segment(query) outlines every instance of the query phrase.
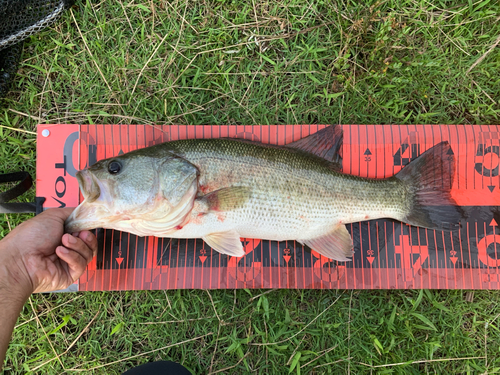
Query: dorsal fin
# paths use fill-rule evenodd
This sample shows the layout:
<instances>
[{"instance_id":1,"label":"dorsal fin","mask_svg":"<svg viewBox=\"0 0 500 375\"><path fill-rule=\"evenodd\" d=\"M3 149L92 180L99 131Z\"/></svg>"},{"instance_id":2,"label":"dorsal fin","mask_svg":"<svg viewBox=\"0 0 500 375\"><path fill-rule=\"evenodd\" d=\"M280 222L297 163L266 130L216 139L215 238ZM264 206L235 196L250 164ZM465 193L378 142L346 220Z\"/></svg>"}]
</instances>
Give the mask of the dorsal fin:
<instances>
[{"instance_id":1,"label":"dorsal fin","mask_svg":"<svg viewBox=\"0 0 500 375\"><path fill-rule=\"evenodd\" d=\"M324 128L313 134L294 142L289 143L284 146L281 146L269 144L262 144L261 142L235 137L224 137L220 139L236 140L235 138L240 142L262 145L266 147L281 148L285 147L315 155L316 156L329 162L329 167L336 172L342 172L342 157L343 135L343 131L340 125L332 125Z\"/></svg>"},{"instance_id":2,"label":"dorsal fin","mask_svg":"<svg viewBox=\"0 0 500 375\"><path fill-rule=\"evenodd\" d=\"M340 152L343 144L343 131L340 125L332 125L320 130L313 134L294 142L287 144L286 147L297 149L313 154L334 163L341 165L342 159Z\"/></svg>"}]
</instances>

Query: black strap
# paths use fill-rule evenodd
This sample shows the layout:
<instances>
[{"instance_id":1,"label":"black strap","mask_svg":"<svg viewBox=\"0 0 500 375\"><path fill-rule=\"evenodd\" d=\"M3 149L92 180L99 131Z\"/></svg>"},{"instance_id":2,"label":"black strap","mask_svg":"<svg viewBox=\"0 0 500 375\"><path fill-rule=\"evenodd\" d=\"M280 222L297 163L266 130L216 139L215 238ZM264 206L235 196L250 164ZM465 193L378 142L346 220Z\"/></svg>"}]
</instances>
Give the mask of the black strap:
<instances>
[{"instance_id":1,"label":"black strap","mask_svg":"<svg viewBox=\"0 0 500 375\"><path fill-rule=\"evenodd\" d=\"M19 196L24 193L31 188L32 184L32 179L28 172L13 172L15 173L0 174L0 183L4 183L20 181L18 185L0 194L0 203L5 203Z\"/></svg>"},{"instance_id":2,"label":"black strap","mask_svg":"<svg viewBox=\"0 0 500 375\"><path fill-rule=\"evenodd\" d=\"M35 213L36 211L36 207L35 203L0 203L0 213Z\"/></svg>"},{"instance_id":3,"label":"black strap","mask_svg":"<svg viewBox=\"0 0 500 375\"><path fill-rule=\"evenodd\" d=\"M37 196L34 203L6 203L9 201L21 195L31 188L32 184L32 179L28 172L13 172L15 173L0 174L0 184L4 183L20 181L18 185L0 194L0 213L33 213L40 214L43 210L43 205L45 198Z\"/></svg>"}]
</instances>

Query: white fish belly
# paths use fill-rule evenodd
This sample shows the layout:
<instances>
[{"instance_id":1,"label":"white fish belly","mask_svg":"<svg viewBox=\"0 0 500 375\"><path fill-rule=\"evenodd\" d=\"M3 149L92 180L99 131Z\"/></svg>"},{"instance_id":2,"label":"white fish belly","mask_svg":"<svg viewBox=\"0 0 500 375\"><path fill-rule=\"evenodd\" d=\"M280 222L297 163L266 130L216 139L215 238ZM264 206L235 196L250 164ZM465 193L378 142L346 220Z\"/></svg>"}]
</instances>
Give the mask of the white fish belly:
<instances>
[{"instance_id":1,"label":"white fish belly","mask_svg":"<svg viewBox=\"0 0 500 375\"><path fill-rule=\"evenodd\" d=\"M270 202L257 199L252 199L242 207L226 212L211 212L201 215L194 210L191 214L189 220L182 228L167 236L177 238L200 238L212 233L224 232L234 230L243 238L255 238L282 241L316 237L327 233L337 224L341 221L341 217L334 210L328 208L328 203L324 201L324 209L316 210L307 202L281 202L274 200Z\"/></svg>"},{"instance_id":2,"label":"white fish belly","mask_svg":"<svg viewBox=\"0 0 500 375\"><path fill-rule=\"evenodd\" d=\"M210 234L234 230L243 238L254 238L280 241L289 240L301 240L321 237L331 232L337 225L388 217L397 217L397 212L382 207L349 205L344 203L339 205L337 200L329 199L312 201L273 199L254 196L251 200L242 207L228 212L211 212L201 215L195 210L191 214L189 220L178 230L165 236L176 238L201 238Z\"/></svg>"}]
</instances>

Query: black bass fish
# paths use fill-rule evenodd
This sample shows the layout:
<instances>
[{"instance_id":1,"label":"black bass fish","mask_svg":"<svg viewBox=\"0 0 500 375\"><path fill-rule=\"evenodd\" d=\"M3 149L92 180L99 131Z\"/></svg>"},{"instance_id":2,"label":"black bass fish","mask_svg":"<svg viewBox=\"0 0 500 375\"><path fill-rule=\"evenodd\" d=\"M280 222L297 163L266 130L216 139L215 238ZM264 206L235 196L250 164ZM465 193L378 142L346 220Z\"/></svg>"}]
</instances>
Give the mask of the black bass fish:
<instances>
[{"instance_id":1,"label":"black bass fish","mask_svg":"<svg viewBox=\"0 0 500 375\"><path fill-rule=\"evenodd\" d=\"M447 142L437 144L406 166L394 176L386 179L369 179L341 173L338 154L342 140L342 132L339 126L332 126L288 146L276 146L235 139L199 139L172 141L103 160L76 174L84 199L67 220L66 231L73 232L101 227L129 232L136 235L178 238L201 238L216 251L240 258L245 254L239 237L281 241L295 240L334 260L347 261L352 255L353 243L345 224L382 218L391 218L411 225L433 229L457 228L463 214L449 195L455 173L455 158L447 154L451 148Z\"/></svg>"}]
</instances>

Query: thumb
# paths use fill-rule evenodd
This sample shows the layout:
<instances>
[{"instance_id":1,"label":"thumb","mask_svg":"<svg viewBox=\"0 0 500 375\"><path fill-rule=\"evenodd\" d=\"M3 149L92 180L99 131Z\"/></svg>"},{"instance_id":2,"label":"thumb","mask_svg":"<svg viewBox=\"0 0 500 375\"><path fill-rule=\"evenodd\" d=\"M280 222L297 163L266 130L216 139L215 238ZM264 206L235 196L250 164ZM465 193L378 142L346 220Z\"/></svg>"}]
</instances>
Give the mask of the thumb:
<instances>
[{"instance_id":1,"label":"thumb","mask_svg":"<svg viewBox=\"0 0 500 375\"><path fill-rule=\"evenodd\" d=\"M68 268L68 273L73 283L82 275L85 270L88 263L86 259L78 252L74 250L69 249L63 246L58 246L56 249L56 254L61 260L67 264Z\"/></svg>"}]
</instances>

